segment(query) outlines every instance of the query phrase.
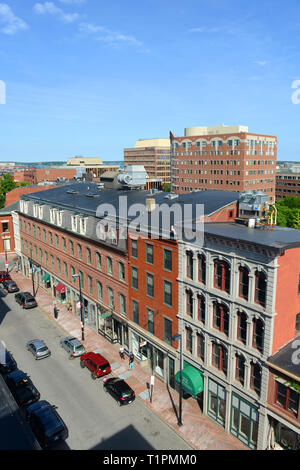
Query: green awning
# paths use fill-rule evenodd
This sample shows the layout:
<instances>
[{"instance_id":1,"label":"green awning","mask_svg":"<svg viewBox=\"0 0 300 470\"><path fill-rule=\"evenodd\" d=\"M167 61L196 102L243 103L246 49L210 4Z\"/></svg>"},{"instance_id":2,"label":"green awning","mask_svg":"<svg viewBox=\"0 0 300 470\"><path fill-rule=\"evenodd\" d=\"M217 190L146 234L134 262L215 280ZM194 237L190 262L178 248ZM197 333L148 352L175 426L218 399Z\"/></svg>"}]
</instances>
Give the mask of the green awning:
<instances>
[{"instance_id":1,"label":"green awning","mask_svg":"<svg viewBox=\"0 0 300 470\"><path fill-rule=\"evenodd\" d=\"M45 282L49 282L50 280L50 275L47 273L46 272L42 278L43 281Z\"/></svg>"},{"instance_id":2,"label":"green awning","mask_svg":"<svg viewBox=\"0 0 300 470\"><path fill-rule=\"evenodd\" d=\"M102 313L101 318L104 319L108 317L112 316L113 313L111 312L107 312L109 313L103 314Z\"/></svg>"},{"instance_id":3,"label":"green awning","mask_svg":"<svg viewBox=\"0 0 300 470\"><path fill-rule=\"evenodd\" d=\"M189 394L194 396L203 391L204 386L203 385L203 374L201 371L190 365L184 367L182 371L182 388ZM178 371L175 376L175 381L180 385L180 371Z\"/></svg>"}]
</instances>

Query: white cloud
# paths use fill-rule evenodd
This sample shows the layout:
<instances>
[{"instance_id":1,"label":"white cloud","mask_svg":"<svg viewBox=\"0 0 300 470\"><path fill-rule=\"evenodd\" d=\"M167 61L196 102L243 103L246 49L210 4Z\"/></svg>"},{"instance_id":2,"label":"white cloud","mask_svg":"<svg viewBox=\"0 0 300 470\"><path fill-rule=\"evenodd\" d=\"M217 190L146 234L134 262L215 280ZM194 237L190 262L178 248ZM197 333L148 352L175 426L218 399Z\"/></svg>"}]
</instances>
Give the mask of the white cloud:
<instances>
[{"instance_id":1,"label":"white cloud","mask_svg":"<svg viewBox=\"0 0 300 470\"><path fill-rule=\"evenodd\" d=\"M57 7L53 2L46 2L44 3L36 3L34 6L34 11L36 14L43 15L48 14L56 16L62 21L65 23L71 23L77 20L79 17L78 13L69 14L64 12L61 8Z\"/></svg>"},{"instance_id":2,"label":"white cloud","mask_svg":"<svg viewBox=\"0 0 300 470\"><path fill-rule=\"evenodd\" d=\"M268 63L265 61L255 61L254 63L257 65L262 67L266 65Z\"/></svg>"},{"instance_id":3,"label":"white cloud","mask_svg":"<svg viewBox=\"0 0 300 470\"><path fill-rule=\"evenodd\" d=\"M29 28L25 21L18 17L14 15L13 11L11 9L7 4L1 3L0 4L0 32L1 32L8 35L12 35L16 33L21 30L25 30Z\"/></svg>"},{"instance_id":4,"label":"white cloud","mask_svg":"<svg viewBox=\"0 0 300 470\"><path fill-rule=\"evenodd\" d=\"M211 33L217 33L221 31L221 29L217 27L213 27L209 28L204 26L202 27L198 27L189 29L189 32L194 33L206 33L204 32Z\"/></svg>"},{"instance_id":5,"label":"white cloud","mask_svg":"<svg viewBox=\"0 0 300 470\"><path fill-rule=\"evenodd\" d=\"M126 35L117 31L113 31L107 28L100 26L95 25L88 23L81 23L79 26L79 31L82 33L91 34L95 35L96 40L103 41L112 45L122 44L120 43L138 46L142 46L142 42L138 40L132 35Z\"/></svg>"},{"instance_id":6,"label":"white cloud","mask_svg":"<svg viewBox=\"0 0 300 470\"><path fill-rule=\"evenodd\" d=\"M62 3L67 4L77 4L77 5L86 3L87 0L58 0Z\"/></svg>"}]
</instances>

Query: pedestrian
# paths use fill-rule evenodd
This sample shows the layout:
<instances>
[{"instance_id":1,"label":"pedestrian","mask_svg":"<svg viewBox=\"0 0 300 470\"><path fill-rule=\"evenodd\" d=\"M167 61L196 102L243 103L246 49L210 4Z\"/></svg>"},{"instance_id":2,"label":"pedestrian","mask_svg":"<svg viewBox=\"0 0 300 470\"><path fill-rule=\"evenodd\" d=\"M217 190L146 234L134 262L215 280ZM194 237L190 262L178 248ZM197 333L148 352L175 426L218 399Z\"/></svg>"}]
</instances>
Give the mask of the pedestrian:
<instances>
[{"instance_id":1,"label":"pedestrian","mask_svg":"<svg viewBox=\"0 0 300 470\"><path fill-rule=\"evenodd\" d=\"M129 359L129 370L132 370L134 367L134 356L132 352L130 352Z\"/></svg>"},{"instance_id":2,"label":"pedestrian","mask_svg":"<svg viewBox=\"0 0 300 470\"><path fill-rule=\"evenodd\" d=\"M124 349L121 345L119 352L121 360L122 359L124 359Z\"/></svg>"},{"instance_id":3,"label":"pedestrian","mask_svg":"<svg viewBox=\"0 0 300 470\"><path fill-rule=\"evenodd\" d=\"M56 320L58 317L58 313L59 311L55 305L54 310L54 316Z\"/></svg>"}]
</instances>

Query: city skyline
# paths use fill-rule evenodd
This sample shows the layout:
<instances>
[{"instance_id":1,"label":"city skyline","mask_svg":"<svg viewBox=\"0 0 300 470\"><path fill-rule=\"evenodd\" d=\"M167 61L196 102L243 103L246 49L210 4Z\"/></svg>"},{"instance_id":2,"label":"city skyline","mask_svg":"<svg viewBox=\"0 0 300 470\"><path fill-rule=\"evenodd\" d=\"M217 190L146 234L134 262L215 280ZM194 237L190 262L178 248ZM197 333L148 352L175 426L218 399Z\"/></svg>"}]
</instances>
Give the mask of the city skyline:
<instances>
[{"instance_id":1,"label":"city skyline","mask_svg":"<svg viewBox=\"0 0 300 470\"><path fill-rule=\"evenodd\" d=\"M151 0L124 2L117 0L109 4L93 0L55 0L50 2L30 0L21 3L14 0L0 1L0 80L5 86L5 104L0 104L0 161L64 161L73 155L98 156L105 161L118 161L123 159L123 149L132 147L137 139L168 137L170 129L175 135L183 135L184 127L214 125L246 125L251 133L271 134L278 136L278 160L299 161L297 133L300 109L298 96L299 80L297 41L299 37L299 26L293 19L297 17L298 7L297 1L290 1L282 11L278 0L259 2L255 0L246 9L236 0L214 1L162 2Z\"/></svg>"}]
</instances>

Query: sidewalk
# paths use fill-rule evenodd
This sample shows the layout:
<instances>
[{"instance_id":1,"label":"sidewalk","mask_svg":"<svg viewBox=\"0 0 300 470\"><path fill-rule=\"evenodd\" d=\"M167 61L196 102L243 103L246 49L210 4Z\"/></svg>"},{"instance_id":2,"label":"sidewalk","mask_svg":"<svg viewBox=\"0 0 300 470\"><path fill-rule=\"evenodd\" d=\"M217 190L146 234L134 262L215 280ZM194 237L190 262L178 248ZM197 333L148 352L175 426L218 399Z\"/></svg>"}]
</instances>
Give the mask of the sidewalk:
<instances>
[{"instance_id":1,"label":"sidewalk","mask_svg":"<svg viewBox=\"0 0 300 470\"><path fill-rule=\"evenodd\" d=\"M174 405L178 413L178 393L169 388L159 379L155 377L155 383L152 404L150 403L147 385L150 380L150 373L135 360L134 370L128 371L128 358L121 360L119 354L119 345L112 344L85 323L85 339L83 343L87 351L97 351L104 355L110 362L113 374L123 377L135 391L137 397L160 418L178 433L186 442L197 450L250 450L209 418L201 413L198 403L193 399L183 400L182 409L182 418L183 426L178 428ZM69 334L81 339L81 320L68 311L63 305L59 305L59 315L57 320L54 319L53 310L53 299L46 291L39 287L36 297L39 307ZM12 278L18 285L21 291L27 291L31 292L32 288L31 280L25 278L22 273L12 270L10 274Z\"/></svg>"}]
</instances>

